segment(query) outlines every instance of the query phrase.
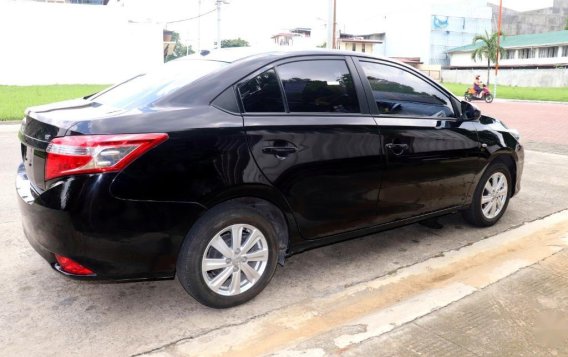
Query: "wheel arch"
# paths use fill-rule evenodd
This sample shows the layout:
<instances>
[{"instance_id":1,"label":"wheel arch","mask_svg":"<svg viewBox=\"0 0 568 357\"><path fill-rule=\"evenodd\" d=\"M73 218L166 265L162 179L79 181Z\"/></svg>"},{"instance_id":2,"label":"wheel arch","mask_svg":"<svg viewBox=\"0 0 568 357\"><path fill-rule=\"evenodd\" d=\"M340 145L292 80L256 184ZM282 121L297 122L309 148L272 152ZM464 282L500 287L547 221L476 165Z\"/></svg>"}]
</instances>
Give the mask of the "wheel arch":
<instances>
[{"instance_id":1,"label":"wheel arch","mask_svg":"<svg viewBox=\"0 0 568 357\"><path fill-rule=\"evenodd\" d=\"M514 156L514 152L507 150L501 150L494 153L488 160L486 164L483 168L475 177L473 183L470 187L467 197L468 204L470 204L474 193L479 181L483 175L487 170L491 166L496 163L502 163L508 167L511 175L511 183L513 186L511 197L513 197L518 190L516 189L516 185L518 185L517 178L517 167Z\"/></svg>"},{"instance_id":2,"label":"wheel arch","mask_svg":"<svg viewBox=\"0 0 568 357\"><path fill-rule=\"evenodd\" d=\"M486 167L484 171L491 165L498 163L502 163L506 165L509 169L511 175L511 179L513 187L511 197L516 193L515 185L517 184L517 166L513 157L511 153L501 153L503 154L495 155Z\"/></svg>"},{"instance_id":3,"label":"wheel arch","mask_svg":"<svg viewBox=\"0 0 568 357\"><path fill-rule=\"evenodd\" d=\"M254 208L270 222L276 222L275 228L277 232L279 244L279 254L278 261L282 266L291 244L301 239L298 227L293 214L285 198L274 188L266 185L250 185L231 187L231 189L218 194L209 200L204 204L207 208L202 215L214 207L225 204L238 203Z\"/></svg>"}]
</instances>

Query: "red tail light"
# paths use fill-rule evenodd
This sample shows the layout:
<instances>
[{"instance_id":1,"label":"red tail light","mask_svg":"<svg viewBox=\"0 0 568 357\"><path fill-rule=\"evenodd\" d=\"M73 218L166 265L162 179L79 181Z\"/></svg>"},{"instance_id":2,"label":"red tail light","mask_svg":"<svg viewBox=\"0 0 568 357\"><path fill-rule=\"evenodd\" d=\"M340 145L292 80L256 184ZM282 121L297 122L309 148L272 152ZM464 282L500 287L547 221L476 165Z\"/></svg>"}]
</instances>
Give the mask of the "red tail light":
<instances>
[{"instance_id":1,"label":"red tail light","mask_svg":"<svg viewBox=\"0 0 568 357\"><path fill-rule=\"evenodd\" d=\"M55 257L61 269L65 272L76 275L93 275L94 273L93 271L85 267L69 258L55 254Z\"/></svg>"},{"instance_id":2,"label":"red tail light","mask_svg":"<svg viewBox=\"0 0 568 357\"><path fill-rule=\"evenodd\" d=\"M45 179L49 180L57 177L74 174L97 173L115 171L119 171L147 151L166 140L169 136L164 133L151 133L149 134L92 135L83 135L59 137L53 139L47 147L47 156L45 170Z\"/></svg>"}]
</instances>

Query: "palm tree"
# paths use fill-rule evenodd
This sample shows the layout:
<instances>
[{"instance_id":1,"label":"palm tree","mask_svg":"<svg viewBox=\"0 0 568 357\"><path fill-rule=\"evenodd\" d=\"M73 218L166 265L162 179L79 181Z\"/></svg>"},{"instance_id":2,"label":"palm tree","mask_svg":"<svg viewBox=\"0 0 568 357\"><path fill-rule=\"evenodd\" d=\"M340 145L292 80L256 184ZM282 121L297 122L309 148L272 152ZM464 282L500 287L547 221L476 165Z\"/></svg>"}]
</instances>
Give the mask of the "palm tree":
<instances>
[{"instance_id":1,"label":"palm tree","mask_svg":"<svg viewBox=\"0 0 568 357\"><path fill-rule=\"evenodd\" d=\"M476 35L473 39L472 43L476 45L478 41L481 41L481 46L475 49L472 54L471 57L476 63L478 58L480 61L487 58L487 85L489 85L490 68L492 61L494 64L497 60L497 55L499 52L499 58L502 58L505 52L504 48L500 46L498 48L498 33L496 32L490 35L486 30L485 35Z\"/></svg>"}]
</instances>

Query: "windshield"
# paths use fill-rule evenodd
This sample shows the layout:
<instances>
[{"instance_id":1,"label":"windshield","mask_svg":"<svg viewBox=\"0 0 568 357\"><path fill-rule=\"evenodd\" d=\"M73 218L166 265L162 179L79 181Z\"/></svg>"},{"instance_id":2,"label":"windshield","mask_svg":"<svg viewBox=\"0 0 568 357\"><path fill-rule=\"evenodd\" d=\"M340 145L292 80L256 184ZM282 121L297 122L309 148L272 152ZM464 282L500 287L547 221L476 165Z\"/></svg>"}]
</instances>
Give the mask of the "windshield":
<instances>
[{"instance_id":1,"label":"windshield","mask_svg":"<svg viewBox=\"0 0 568 357\"><path fill-rule=\"evenodd\" d=\"M89 98L93 102L111 106L116 108L131 109L146 106L179 88L186 85L207 74L223 67L229 63L216 61L198 60L177 60L168 63L153 71L132 78L106 91Z\"/></svg>"}]
</instances>

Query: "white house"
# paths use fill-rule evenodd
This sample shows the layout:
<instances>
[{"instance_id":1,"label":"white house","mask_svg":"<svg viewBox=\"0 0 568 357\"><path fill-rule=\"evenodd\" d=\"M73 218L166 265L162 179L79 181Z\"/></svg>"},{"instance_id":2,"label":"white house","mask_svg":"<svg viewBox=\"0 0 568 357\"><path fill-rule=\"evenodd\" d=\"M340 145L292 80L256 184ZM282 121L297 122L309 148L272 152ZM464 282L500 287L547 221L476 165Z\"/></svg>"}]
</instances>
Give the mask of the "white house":
<instances>
[{"instance_id":1,"label":"white house","mask_svg":"<svg viewBox=\"0 0 568 357\"><path fill-rule=\"evenodd\" d=\"M500 68L533 68L537 67L544 68L549 67L568 66L568 30L535 34L530 34L511 36L502 36L500 45L506 50L504 55L499 61ZM481 46L483 42L479 41L475 44L471 44L455 48L448 51L450 58L450 68L485 68L487 65L487 59L479 60L475 61L471 56L473 51Z\"/></svg>"},{"instance_id":2,"label":"white house","mask_svg":"<svg viewBox=\"0 0 568 357\"><path fill-rule=\"evenodd\" d=\"M340 34L340 36L337 40L337 47L342 50L359 52L372 54L377 55L385 55L384 50L384 43L385 33L372 33L374 34L360 35L356 35Z\"/></svg>"},{"instance_id":3,"label":"white house","mask_svg":"<svg viewBox=\"0 0 568 357\"><path fill-rule=\"evenodd\" d=\"M501 46L506 50L505 54L499 61L499 83L504 85L536 87L568 87L568 30L544 33L509 36L502 36ZM482 44L478 43L455 48L448 51L450 58L450 66L442 71L443 80L448 82L463 83L470 83L475 74L481 74L483 79L487 66L486 57L476 62L471 58L473 50Z\"/></svg>"},{"instance_id":4,"label":"white house","mask_svg":"<svg viewBox=\"0 0 568 357\"><path fill-rule=\"evenodd\" d=\"M299 48L305 48L316 47L316 44L311 36L312 32L311 28L305 27L299 27L280 32L271 36L273 43L278 46L289 46Z\"/></svg>"}]
</instances>

